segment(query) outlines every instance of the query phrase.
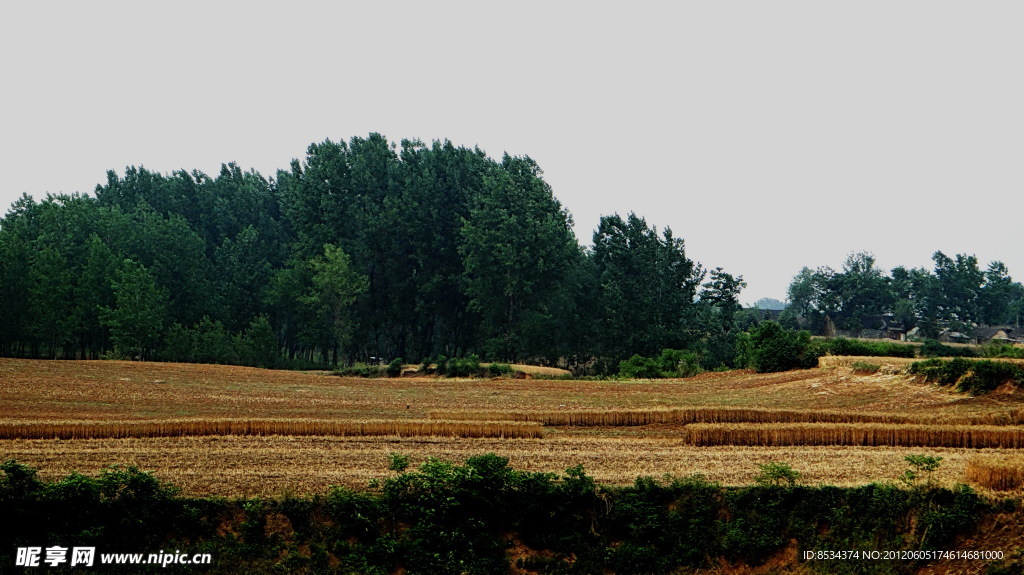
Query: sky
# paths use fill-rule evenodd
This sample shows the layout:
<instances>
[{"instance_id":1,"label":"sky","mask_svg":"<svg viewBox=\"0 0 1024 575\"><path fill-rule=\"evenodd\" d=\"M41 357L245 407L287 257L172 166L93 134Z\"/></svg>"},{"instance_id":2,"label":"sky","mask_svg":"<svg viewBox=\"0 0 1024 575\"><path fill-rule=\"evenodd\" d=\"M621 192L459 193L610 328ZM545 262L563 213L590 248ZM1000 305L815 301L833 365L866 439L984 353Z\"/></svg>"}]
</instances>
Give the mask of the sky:
<instances>
[{"instance_id":1,"label":"sky","mask_svg":"<svg viewBox=\"0 0 1024 575\"><path fill-rule=\"evenodd\" d=\"M495 159L507 154L534 158L561 204L571 212L580 242L588 246L601 215L635 213L686 241L687 256L709 269L720 267L747 280L743 303L767 297L784 300L789 283L803 266L840 268L850 252L870 251L884 270L897 266L933 268L933 252L976 254L983 268L992 260L1004 261L1016 281L1024 279L1021 221L1024 159L1024 3L1013 1L699 1L607 3L577 2L106 2L5 3L0 10L0 204L4 211L25 192L40 200L48 193L91 193L108 171L138 165L163 174L182 169L214 174L228 161L271 177L314 143L379 133L390 139L451 140L456 146L479 147Z\"/></svg>"}]
</instances>

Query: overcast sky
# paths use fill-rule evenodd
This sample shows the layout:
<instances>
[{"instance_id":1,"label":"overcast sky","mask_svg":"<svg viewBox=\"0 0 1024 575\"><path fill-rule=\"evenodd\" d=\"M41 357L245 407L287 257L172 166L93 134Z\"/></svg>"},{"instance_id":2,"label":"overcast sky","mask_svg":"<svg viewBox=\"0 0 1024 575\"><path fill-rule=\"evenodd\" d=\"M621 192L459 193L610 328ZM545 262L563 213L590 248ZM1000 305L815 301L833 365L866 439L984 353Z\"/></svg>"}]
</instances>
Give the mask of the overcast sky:
<instances>
[{"instance_id":1,"label":"overcast sky","mask_svg":"<svg viewBox=\"0 0 1024 575\"><path fill-rule=\"evenodd\" d=\"M685 239L689 258L745 277L749 286L740 299L785 298L787 285L802 266L839 268L850 251L871 251L885 270L897 265L932 267L932 252L976 254L983 265L1002 259L1016 280L1024 279L1021 189L1024 178L1024 2L867 1L760 1L632 2L616 6L587 2L290 2L275 8L255 3L10 2L0 7L0 157L2 210L23 193L91 192L107 171L134 165L165 173L184 168L213 174L231 160L270 177L316 142L380 133L393 141L447 139L498 158L504 153L532 156L573 218L582 243L589 244L600 215L633 212Z\"/></svg>"}]
</instances>

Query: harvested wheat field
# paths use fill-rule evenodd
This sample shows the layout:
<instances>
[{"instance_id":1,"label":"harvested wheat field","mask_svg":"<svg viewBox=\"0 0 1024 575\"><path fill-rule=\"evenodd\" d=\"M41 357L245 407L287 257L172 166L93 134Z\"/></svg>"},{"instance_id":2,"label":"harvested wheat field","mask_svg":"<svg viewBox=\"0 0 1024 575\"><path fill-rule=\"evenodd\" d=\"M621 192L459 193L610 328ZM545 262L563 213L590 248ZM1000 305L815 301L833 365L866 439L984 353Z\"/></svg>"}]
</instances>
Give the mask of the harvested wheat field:
<instances>
[{"instance_id":1,"label":"harvested wheat field","mask_svg":"<svg viewBox=\"0 0 1024 575\"><path fill-rule=\"evenodd\" d=\"M934 480L947 485L964 480L969 461L996 461L1021 450L991 445L1018 445L1024 406L1014 389L978 398L917 382L893 369L857 376L844 364L768 375L744 371L709 373L680 380L580 381L529 379L361 379L230 366L103 361L43 361L0 359L0 459L14 459L39 468L42 477L55 478L74 471L91 474L114 464L136 465L180 486L191 495L275 495L286 489L297 493L322 492L334 483L363 488L371 479L387 477L388 453L410 454L414 464L432 456L457 461L490 451L507 457L519 469L557 473L579 463L602 483L627 484L639 475L701 475L726 484L751 483L760 463L783 461L802 473L803 482L848 485L895 480L905 468L904 456L921 452L945 458ZM774 429L775 446L750 438L755 429ZM869 434L870 440L851 441L851 433ZM906 437L928 438L918 444ZM974 477L984 476L975 463Z\"/></svg>"}]
</instances>

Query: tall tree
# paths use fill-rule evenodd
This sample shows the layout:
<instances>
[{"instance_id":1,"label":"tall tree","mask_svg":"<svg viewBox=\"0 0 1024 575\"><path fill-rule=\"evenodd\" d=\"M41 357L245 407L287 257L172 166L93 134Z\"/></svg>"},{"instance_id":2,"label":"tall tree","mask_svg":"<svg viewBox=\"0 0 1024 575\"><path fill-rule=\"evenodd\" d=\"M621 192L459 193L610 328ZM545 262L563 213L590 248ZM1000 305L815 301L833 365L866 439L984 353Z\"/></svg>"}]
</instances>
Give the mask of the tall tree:
<instances>
[{"instance_id":1,"label":"tall tree","mask_svg":"<svg viewBox=\"0 0 1024 575\"><path fill-rule=\"evenodd\" d=\"M742 276L733 276L719 267L710 272L710 281L701 287L705 288L700 292L700 300L707 303L718 311L724 331L728 332L732 329L736 313L742 309L739 299L739 294L747 285Z\"/></svg>"},{"instance_id":2,"label":"tall tree","mask_svg":"<svg viewBox=\"0 0 1024 575\"><path fill-rule=\"evenodd\" d=\"M115 308L104 307L101 311L101 321L109 328L115 352L125 357L146 360L151 359L162 335L163 329L167 322L168 297L165 290L159 287L152 273L144 266L127 258L120 264L113 287L115 302Z\"/></svg>"},{"instance_id":3,"label":"tall tree","mask_svg":"<svg viewBox=\"0 0 1024 575\"><path fill-rule=\"evenodd\" d=\"M683 239L674 237L668 227L660 235L654 227L648 227L644 219L632 213L624 220L618 215L602 217L594 237L594 258L600 283L599 338L598 346L602 355L616 362L636 353L647 356L655 355L663 348L683 348L698 335L691 331L696 291L704 276L703 269L686 256Z\"/></svg>"},{"instance_id":4,"label":"tall tree","mask_svg":"<svg viewBox=\"0 0 1024 575\"><path fill-rule=\"evenodd\" d=\"M554 197L539 168L529 157L512 157L506 154L500 168L485 175L481 192L463 225L460 253L464 259L466 284L470 308L482 315L486 355L496 358L511 360L542 351L530 335L551 318L550 301L564 277L564 263L572 258L577 248L569 214Z\"/></svg>"},{"instance_id":5,"label":"tall tree","mask_svg":"<svg viewBox=\"0 0 1024 575\"><path fill-rule=\"evenodd\" d=\"M978 307L980 323L987 325L997 325L1014 323L1018 321L1016 314L1020 307L1014 304L1024 299L1024 286L1012 280L1006 267L1002 262L996 261L990 263L984 274L984 282L978 294Z\"/></svg>"},{"instance_id":6,"label":"tall tree","mask_svg":"<svg viewBox=\"0 0 1024 575\"><path fill-rule=\"evenodd\" d=\"M353 319L351 315L351 307L357 297L367 289L368 284L367 279L352 268L349 256L340 248L331 244L325 244L323 255L313 258L309 263L312 274L312 288L303 300L315 310L330 339L326 339L321 342L321 349L326 355L326 351L333 351L334 355L333 363L338 363L338 349L346 343L353 330Z\"/></svg>"}]
</instances>

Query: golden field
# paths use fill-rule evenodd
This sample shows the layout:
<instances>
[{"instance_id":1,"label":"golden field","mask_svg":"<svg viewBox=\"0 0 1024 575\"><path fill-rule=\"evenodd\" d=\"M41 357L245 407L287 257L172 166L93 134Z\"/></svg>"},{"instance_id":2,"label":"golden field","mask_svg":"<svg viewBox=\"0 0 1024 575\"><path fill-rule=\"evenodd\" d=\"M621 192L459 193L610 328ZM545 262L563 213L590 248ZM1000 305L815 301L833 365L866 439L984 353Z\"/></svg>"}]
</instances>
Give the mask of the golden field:
<instances>
[{"instance_id":1,"label":"golden field","mask_svg":"<svg viewBox=\"0 0 1024 575\"><path fill-rule=\"evenodd\" d=\"M407 453L415 464L431 456L457 461L489 451L507 457L517 469L558 473L579 463L601 483L630 484L637 475L703 475L726 484L751 483L761 463L784 461L802 473L804 483L846 485L895 480L906 467L903 457L917 452L944 457L935 479L944 485L964 481L971 461L976 478L994 468L990 462L1021 453L1017 448L945 447L947 435L1016 440L1024 406L1014 389L977 398L921 383L889 370L873 375L855 375L844 364L776 374L745 372L706 373L689 379L648 381L553 381L538 379L361 379L230 366L102 361L39 361L0 358L0 459L14 459L39 468L43 478L59 478L73 471L92 474L111 464L134 464L184 488L186 494L231 496L323 492L332 484L364 487L371 479L387 477L388 453ZM750 432L763 428L825 445L743 445L751 440L729 440L737 445L696 438ZM832 438L869 430L871 438L918 436L936 438L930 443L903 445L879 439L841 446ZM997 469L985 477L1013 474Z\"/></svg>"}]
</instances>

